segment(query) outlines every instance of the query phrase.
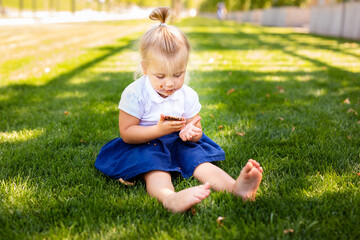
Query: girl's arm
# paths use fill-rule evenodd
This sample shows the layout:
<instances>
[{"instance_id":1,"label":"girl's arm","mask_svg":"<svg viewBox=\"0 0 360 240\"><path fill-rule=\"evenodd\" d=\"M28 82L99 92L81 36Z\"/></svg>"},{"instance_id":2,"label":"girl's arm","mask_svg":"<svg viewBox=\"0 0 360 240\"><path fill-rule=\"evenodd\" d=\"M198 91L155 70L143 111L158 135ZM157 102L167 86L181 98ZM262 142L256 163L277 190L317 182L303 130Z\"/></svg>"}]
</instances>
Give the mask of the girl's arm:
<instances>
[{"instance_id":1,"label":"girl's arm","mask_svg":"<svg viewBox=\"0 0 360 240\"><path fill-rule=\"evenodd\" d=\"M149 126L139 126L140 120L137 118L121 110L120 109L119 116L119 128L120 134L124 142L131 144L138 144L145 143L163 136L174 132L179 131L185 126L186 121L165 121L164 115L161 115L157 125Z\"/></svg>"}]
</instances>

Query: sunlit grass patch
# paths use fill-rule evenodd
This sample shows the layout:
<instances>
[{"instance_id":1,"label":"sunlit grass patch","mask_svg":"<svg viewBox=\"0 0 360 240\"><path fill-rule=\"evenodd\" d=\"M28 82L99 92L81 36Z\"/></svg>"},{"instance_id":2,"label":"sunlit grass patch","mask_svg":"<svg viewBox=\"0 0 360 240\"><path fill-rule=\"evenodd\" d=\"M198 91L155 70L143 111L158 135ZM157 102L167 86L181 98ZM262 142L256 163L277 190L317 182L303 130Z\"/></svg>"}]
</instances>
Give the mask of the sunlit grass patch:
<instances>
[{"instance_id":1,"label":"sunlit grass patch","mask_svg":"<svg viewBox=\"0 0 360 240\"><path fill-rule=\"evenodd\" d=\"M342 175L330 171L323 174L319 172L313 175L308 176L307 179L309 186L307 189L302 189L302 194L308 197L319 197L323 194L330 193L337 193L346 190L350 189L352 191L357 192L360 190L351 182L350 178L354 179L357 175L353 172L349 172Z\"/></svg>"},{"instance_id":2,"label":"sunlit grass patch","mask_svg":"<svg viewBox=\"0 0 360 240\"><path fill-rule=\"evenodd\" d=\"M21 212L25 210L30 205L35 204L34 200L36 201L34 197L38 189L30 183L28 178L24 179L18 176L13 179L0 180L0 190L1 200L0 211L4 214L8 214L8 211L13 214L16 210Z\"/></svg>"},{"instance_id":3,"label":"sunlit grass patch","mask_svg":"<svg viewBox=\"0 0 360 240\"><path fill-rule=\"evenodd\" d=\"M5 132L1 132L0 135L0 142L5 142L9 143L20 142L28 141L36 138L44 134L46 130L42 129L33 129L31 130L25 129L20 131Z\"/></svg>"}]
</instances>

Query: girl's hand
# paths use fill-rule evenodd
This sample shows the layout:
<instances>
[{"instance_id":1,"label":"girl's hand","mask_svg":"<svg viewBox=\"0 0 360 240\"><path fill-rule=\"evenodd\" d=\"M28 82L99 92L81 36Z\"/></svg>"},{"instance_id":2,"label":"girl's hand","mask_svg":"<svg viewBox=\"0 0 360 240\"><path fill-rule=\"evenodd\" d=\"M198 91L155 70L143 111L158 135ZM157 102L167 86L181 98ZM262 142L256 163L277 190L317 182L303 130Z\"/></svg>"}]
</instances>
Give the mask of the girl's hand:
<instances>
[{"instance_id":1,"label":"girl's hand","mask_svg":"<svg viewBox=\"0 0 360 240\"><path fill-rule=\"evenodd\" d=\"M181 121L167 121L166 122L165 117L162 113L160 116L159 122L158 120L157 127L158 127L160 131L164 133L164 135L169 134L174 132L179 131L185 127L186 122L185 118Z\"/></svg>"},{"instance_id":2,"label":"girl's hand","mask_svg":"<svg viewBox=\"0 0 360 240\"><path fill-rule=\"evenodd\" d=\"M198 136L201 134L202 134L202 129L196 126L199 122L201 119L202 118L198 116L194 118L192 122L189 123L180 131L179 136L183 141L189 141Z\"/></svg>"}]
</instances>

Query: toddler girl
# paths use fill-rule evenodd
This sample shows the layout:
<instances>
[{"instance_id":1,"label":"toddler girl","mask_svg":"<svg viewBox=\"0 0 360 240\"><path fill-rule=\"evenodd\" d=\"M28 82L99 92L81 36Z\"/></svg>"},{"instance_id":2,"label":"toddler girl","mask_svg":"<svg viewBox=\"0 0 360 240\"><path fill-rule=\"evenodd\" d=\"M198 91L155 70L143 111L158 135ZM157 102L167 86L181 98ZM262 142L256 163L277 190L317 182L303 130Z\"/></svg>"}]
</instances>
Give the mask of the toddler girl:
<instances>
[{"instance_id":1,"label":"toddler girl","mask_svg":"<svg viewBox=\"0 0 360 240\"><path fill-rule=\"evenodd\" d=\"M227 191L246 200L254 200L257 190L262 178L263 168L254 160L250 159L240 173L239 177L235 180L222 170L211 162L225 159L224 151L202 132L199 114L201 107L197 93L184 83L190 48L188 39L178 28L165 24L170 12L168 8L157 8L149 15L150 19L160 21L159 25L152 28L143 35L140 43L141 65L144 76L133 82L123 91L119 105L119 127L121 138L117 138L104 145L96 160L95 167L105 174L115 179L130 181L140 177L144 179L148 193L159 200L168 210L175 212L184 212L210 195L210 188L218 191ZM185 179L193 176L204 184L175 192L171 179L171 172L180 172ZM178 117L176 120L168 119L168 116Z\"/></svg>"}]
</instances>

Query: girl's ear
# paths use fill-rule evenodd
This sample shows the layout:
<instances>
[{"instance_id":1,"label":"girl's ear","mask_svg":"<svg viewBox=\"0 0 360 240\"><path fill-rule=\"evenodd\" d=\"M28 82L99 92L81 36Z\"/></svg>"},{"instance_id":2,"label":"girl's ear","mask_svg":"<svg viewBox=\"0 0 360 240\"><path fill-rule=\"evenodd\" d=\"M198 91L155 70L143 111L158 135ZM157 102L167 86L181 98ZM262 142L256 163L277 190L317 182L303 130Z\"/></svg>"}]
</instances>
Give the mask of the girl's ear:
<instances>
[{"instance_id":1,"label":"girl's ear","mask_svg":"<svg viewBox=\"0 0 360 240\"><path fill-rule=\"evenodd\" d=\"M144 75L147 75L147 73L144 61L141 61L141 65L142 69Z\"/></svg>"}]
</instances>

